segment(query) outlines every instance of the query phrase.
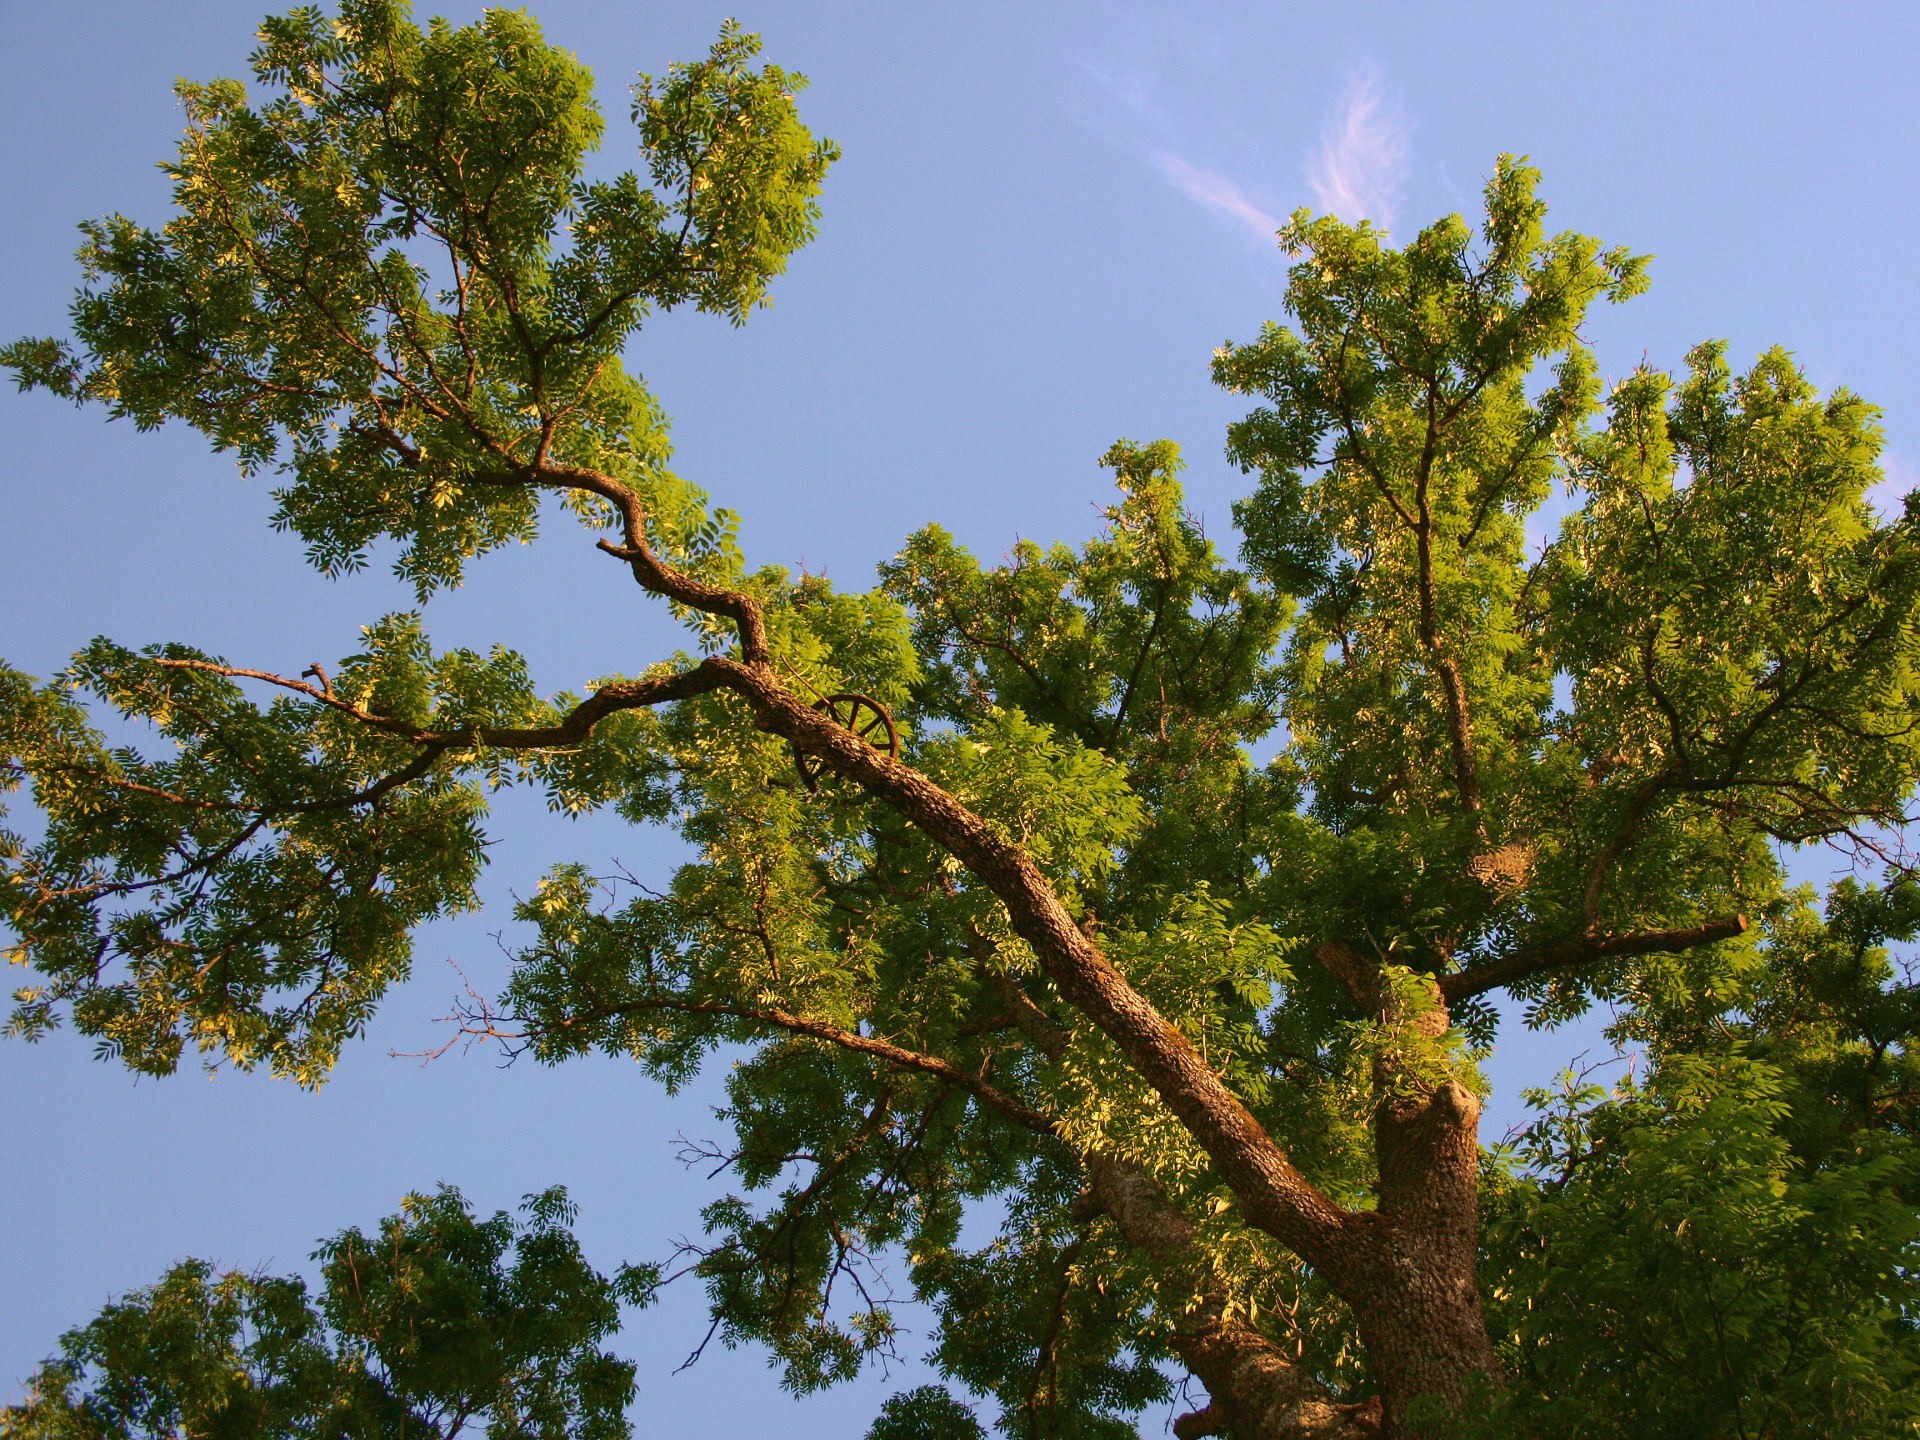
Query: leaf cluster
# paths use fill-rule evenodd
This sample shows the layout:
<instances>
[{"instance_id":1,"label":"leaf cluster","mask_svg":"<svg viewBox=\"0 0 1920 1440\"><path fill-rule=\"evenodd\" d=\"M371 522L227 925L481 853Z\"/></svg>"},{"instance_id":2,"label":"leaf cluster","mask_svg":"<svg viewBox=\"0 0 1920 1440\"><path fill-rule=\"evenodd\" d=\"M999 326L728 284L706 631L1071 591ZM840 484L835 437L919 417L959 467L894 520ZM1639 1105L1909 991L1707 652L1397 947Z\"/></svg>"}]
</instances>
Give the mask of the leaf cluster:
<instances>
[{"instance_id":1,"label":"leaf cluster","mask_svg":"<svg viewBox=\"0 0 1920 1440\"><path fill-rule=\"evenodd\" d=\"M570 1230L573 1209L560 1188L527 1197L520 1216L475 1217L457 1191L444 1186L432 1195L412 1195L370 1236L352 1228L317 1249L323 1286L316 1302L300 1278L217 1270L203 1260L182 1261L151 1287L128 1294L61 1339L60 1355L35 1373L23 1403L0 1410L0 1434L11 1440L104 1440L108 1437L387 1436L400 1440L445 1440L473 1430L517 1440L626 1440L635 1367L598 1348L618 1325L620 1305L646 1303L654 1277L626 1266L610 1280L587 1265Z\"/></svg>"}]
</instances>

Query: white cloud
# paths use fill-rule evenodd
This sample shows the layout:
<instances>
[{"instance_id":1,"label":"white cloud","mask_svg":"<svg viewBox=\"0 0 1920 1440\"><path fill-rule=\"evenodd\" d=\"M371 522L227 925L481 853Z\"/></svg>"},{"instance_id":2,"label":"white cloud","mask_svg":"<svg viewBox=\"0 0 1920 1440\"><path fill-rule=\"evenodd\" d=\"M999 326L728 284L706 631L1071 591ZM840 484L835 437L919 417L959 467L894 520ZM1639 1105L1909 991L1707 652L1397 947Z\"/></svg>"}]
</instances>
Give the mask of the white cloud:
<instances>
[{"instance_id":1,"label":"white cloud","mask_svg":"<svg viewBox=\"0 0 1920 1440\"><path fill-rule=\"evenodd\" d=\"M1238 164L1218 165L1221 133L1240 133L1218 110L1219 85L1212 83L1225 63L1223 44L1186 45L1184 41L1148 63L1108 63L1076 56L1075 63L1100 91L1105 103L1084 121L1116 146L1141 158L1184 198L1273 254L1275 235L1295 202L1354 223L1364 218L1385 229L1393 222L1408 169L1412 128L1390 90L1371 66L1352 72L1302 172L1305 192L1288 198L1275 151L1289 149L1298 133L1268 132L1266 147L1240 144ZM1251 183L1244 176L1254 169L1266 173L1267 183ZM1171 62L1175 73L1170 81L1162 69ZM1197 76L1210 81L1204 86L1189 83ZM1205 96L1196 113L1194 100Z\"/></svg>"},{"instance_id":2,"label":"white cloud","mask_svg":"<svg viewBox=\"0 0 1920 1440\"><path fill-rule=\"evenodd\" d=\"M1234 182L1219 173L1199 167L1167 151L1155 149L1149 152L1154 164L1172 185L1191 200L1213 213L1245 227L1259 241L1270 244L1282 222L1250 199Z\"/></svg>"},{"instance_id":3,"label":"white cloud","mask_svg":"<svg viewBox=\"0 0 1920 1440\"><path fill-rule=\"evenodd\" d=\"M1307 166L1306 178L1317 208L1353 223L1364 219L1390 229L1406 175L1412 128L1373 70L1359 70L1350 78L1314 156Z\"/></svg>"},{"instance_id":4,"label":"white cloud","mask_svg":"<svg viewBox=\"0 0 1920 1440\"><path fill-rule=\"evenodd\" d=\"M1103 91L1136 120L1147 119L1151 114L1153 98L1159 82L1157 72L1147 69L1104 65L1088 58L1079 58L1075 62Z\"/></svg>"},{"instance_id":5,"label":"white cloud","mask_svg":"<svg viewBox=\"0 0 1920 1440\"><path fill-rule=\"evenodd\" d=\"M1883 478L1868 488L1864 497L1885 523L1901 515L1905 496L1920 486L1920 476L1901 454L1888 448L1880 457Z\"/></svg>"}]
</instances>

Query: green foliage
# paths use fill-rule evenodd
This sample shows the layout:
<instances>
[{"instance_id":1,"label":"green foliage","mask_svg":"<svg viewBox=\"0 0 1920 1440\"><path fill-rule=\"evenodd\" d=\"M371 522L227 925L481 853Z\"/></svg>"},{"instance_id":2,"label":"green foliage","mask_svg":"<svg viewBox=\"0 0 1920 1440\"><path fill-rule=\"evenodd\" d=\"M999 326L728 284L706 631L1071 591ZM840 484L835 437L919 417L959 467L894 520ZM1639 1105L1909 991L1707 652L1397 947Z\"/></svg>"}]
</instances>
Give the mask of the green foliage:
<instances>
[{"instance_id":1,"label":"green foliage","mask_svg":"<svg viewBox=\"0 0 1920 1440\"><path fill-rule=\"evenodd\" d=\"M1805 1434L1908 1435L1920 1420L1920 1347L1916 1347L1913 1263L1920 1250L1920 1226L1911 1197L1920 1172L1912 1144L1863 1143L1855 1153L1814 1167L1795 1154L1788 1137L1795 1124L1780 1072L1735 1050L1714 1059L1678 1058L1662 1066L1645 1090L1625 1084L1601 1104L1590 1090L1570 1089L1557 1124L1536 1124L1522 1148L1541 1178L1510 1182L1494 1209L1493 1254L1507 1264L1495 1284L1495 1314L1510 1327L1517 1407L1557 1437L1637 1436L1656 1431L1712 1436Z\"/></svg>"},{"instance_id":2,"label":"green foliage","mask_svg":"<svg viewBox=\"0 0 1920 1440\"><path fill-rule=\"evenodd\" d=\"M1623 1020L1621 1038L1649 1045L1656 1063L1644 1084L1626 1077L1609 1092L1568 1073L1558 1091L1531 1094L1539 1115L1490 1177L1487 1288L1517 1383L1500 1412L1515 1434L1631 1437L1657 1430L1712 1436L1809 1434L1908 1436L1920 1421L1920 1292L1914 1284L1920 1249L1920 1130L1912 1046L1920 1030L1920 986L1893 964L1886 941L1910 942L1920 930L1919 896L1911 880L1878 889L1847 880L1833 889L1822 915L1805 890L1788 896L1768 919L1767 965L1741 957L1685 984L1670 979L1644 1010Z\"/></svg>"},{"instance_id":3,"label":"green foliage","mask_svg":"<svg viewBox=\"0 0 1920 1440\"><path fill-rule=\"evenodd\" d=\"M309 686L331 703L307 704L288 694L263 706L249 699L225 662L178 644L135 652L99 638L49 687L11 670L0 671L0 744L11 759L0 777L10 788L28 780L47 823L39 844L12 843L0 904L17 937L8 954L33 964L45 982L19 991L9 1029L32 1038L56 1026L67 1009L76 1028L137 1071L170 1074L188 1046L244 1068L260 1065L315 1087L386 991L409 971L411 930L426 919L473 908L473 885L484 858L485 789L518 782L542 784L554 808L575 811L619 799L644 812L651 792L644 717L621 715L578 746L535 755L485 746L476 731L554 722L563 706L536 699L522 659L510 651L431 653L417 615L394 615L366 628L364 649ZM145 722L162 744L158 758L104 740L77 699L89 696L122 720ZM427 752L442 768L421 765L421 730L461 737ZM359 723L369 713L393 722L385 731Z\"/></svg>"},{"instance_id":4,"label":"green foliage","mask_svg":"<svg viewBox=\"0 0 1920 1440\"><path fill-rule=\"evenodd\" d=\"M1269 734L1276 722L1279 691L1269 656L1291 613L1289 602L1224 564L1196 518L1183 507L1178 447L1161 440L1145 447L1120 441L1102 459L1115 473L1122 500L1106 512L1107 530L1080 550L1021 541L1001 568L985 569L936 525L913 536L900 556L880 568L883 584L912 613L914 644L929 672L915 699L930 722L970 731L996 709L1011 709L1121 763L1145 808L1145 832L1129 839L1130 862L1106 905L1130 904L1125 887L1142 884L1139 912L1153 917L1167 895L1203 882L1240 887L1253 863L1244 842L1254 777L1240 748Z\"/></svg>"},{"instance_id":5,"label":"green foliage","mask_svg":"<svg viewBox=\"0 0 1920 1440\"><path fill-rule=\"evenodd\" d=\"M448 1439L471 1427L514 1440L624 1440L630 1432L624 1412L634 1393L633 1366L597 1348L618 1324L620 1303L646 1303L655 1277L627 1267L610 1280L587 1266L569 1229L573 1209L559 1188L528 1197L519 1220L505 1212L477 1220L456 1191L443 1187L434 1195L410 1195L373 1237L345 1230L316 1251L324 1286L316 1305L301 1279L216 1270L204 1261L182 1261L153 1286L110 1304L96 1319L62 1337L60 1355L32 1377L24 1403L0 1410L0 1435L9 1440L350 1435Z\"/></svg>"},{"instance_id":6,"label":"green foliage","mask_svg":"<svg viewBox=\"0 0 1920 1440\"><path fill-rule=\"evenodd\" d=\"M411 927L436 915L472 907L484 804L475 786L441 774L386 788L383 776L411 764L413 747L371 734L332 711L280 700L261 708L230 678L205 667L218 662L179 645L134 652L101 639L79 654L62 683L44 688L9 670L3 717L10 781L29 776L47 821L45 839L15 856L0 892L18 960L31 955L45 983L20 991L11 1025L16 1034L43 1034L69 1005L76 1027L136 1070L168 1074L188 1043L246 1068L260 1063L314 1086L387 988L407 972ZM369 650L341 666L338 692L431 720L433 681L419 661L417 625L399 620L369 630ZM107 744L74 700L89 695L122 718L146 721L163 744L163 759ZM484 706L497 674L454 660L477 683L455 705Z\"/></svg>"},{"instance_id":7,"label":"green foliage","mask_svg":"<svg viewBox=\"0 0 1920 1440\"><path fill-rule=\"evenodd\" d=\"M1002 1429L1018 1435L1058 1436L1065 1440L1118 1440L1138 1434L1133 1419L1145 1408L1168 1397L1171 1388L1160 1366L1172 1355L1152 1319L1138 1271L1128 1276L1111 1235L1088 1234L1062 1219L1058 1175L1029 1174L1026 1198L1016 1205L995 1241L978 1251L929 1259L916 1268L916 1281L940 1295L941 1341L936 1357L943 1370L976 1392L999 1401Z\"/></svg>"},{"instance_id":8,"label":"green foliage","mask_svg":"<svg viewBox=\"0 0 1920 1440\"><path fill-rule=\"evenodd\" d=\"M181 646L90 645L49 685L0 668L0 784L31 787L42 836L0 835L9 956L34 971L11 1024L30 1038L70 1021L136 1070L164 1074L189 1050L316 1084L407 967L413 927L472 904L491 789L534 784L554 808L674 827L690 856L662 885L559 865L518 908L514 975L466 1026L542 1063L621 1054L671 1088L727 1058L726 1138L690 1147L726 1184L678 1267L705 1285L719 1339L765 1346L795 1392L843 1380L899 1345L908 1293L933 1313L932 1357L1018 1436L1117 1436L1166 1395L1203 1319L1340 1403L1379 1387L1349 1279L1313 1271L1243 1212L1247 1181L1229 1174L1046 960L1043 926L1004 904L1011 853L1059 902L1048 912L1181 1038L1360 1235L1390 1228L1395 1126L1444 1102L1469 1122L1504 989L1547 1025L1603 1000L1650 1069L1643 1084L1569 1092L1486 1174L1488 1307L1514 1383L1485 1423L1535 1435L1899 1433L1914 1420L1914 987L1890 950L1920 936L1920 892L1903 874L1813 897L1784 889L1780 846L1830 839L1896 857L1920 762L1920 521L1879 518L1876 412L1843 390L1822 397L1778 350L1736 376L1721 345L1697 347L1678 381L1646 367L1607 387L1581 336L1591 308L1644 287L1642 259L1545 226L1534 171L1502 159L1477 229L1453 215L1393 249L1375 229L1299 214L1286 230L1291 321L1215 355L1215 380L1253 402L1227 451L1253 478L1230 561L1186 508L1171 442L1112 446L1117 498L1086 545L1022 543L988 564L930 525L861 594L744 560L734 517L670 471L665 417L621 357L651 313L684 305L742 322L811 230L831 147L800 125L791 77L728 25L706 59L639 82L633 108L647 178L581 179L602 127L583 68L516 12L417 27L400 4L361 1L269 19L253 64L264 99L234 81L188 86L172 219L156 230L117 216L87 226L72 340L20 340L0 355L20 380L152 426L180 418L280 485L278 518L331 574L390 542L423 603L477 553L530 536L552 491L687 623L693 655L544 700L518 655L432 650L419 615L388 616L331 672L267 676ZM549 1197L520 1229L441 1197L327 1246L320 1312L291 1284L184 1269L77 1337L9 1425L65 1435L170 1345L198 1378L138 1424L190 1430L245 1395L260 1428L307 1433L342 1405L547 1434L614 1426L629 1374L591 1348L647 1277L587 1278ZM802 779L809 705L854 692L890 715L910 777L883 803L844 759ZM980 1434L971 1409L932 1388L890 1400L873 1435ZM1120 1166L1159 1209L1159 1241L1134 1240L1089 1177Z\"/></svg>"},{"instance_id":9,"label":"green foliage","mask_svg":"<svg viewBox=\"0 0 1920 1440\"><path fill-rule=\"evenodd\" d=\"M985 1434L971 1410L954 1399L944 1387L926 1386L891 1396L884 1404L880 1415L868 1432L865 1440L985 1440Z\"/></svg>"},{"instance_id":10,"label":"green foliage","mask_svg":"<svg viewBox=\"0 0 1920 1440\"><path fill-rule=\"evenodd\" d=\"M119 215L85 225L81 261L89 281L72 312L82 351L52 340L20 341L0 354L24 385L96 402L146 428L183 418L251 471L275 466L286 475L276 522L307 541L311 561L329 574L360 567L380 536L401 542L396 567L423 595L458 582L464 560L535 532L539 489L521 482L531 461L596 468L631 481L647 499L656 542L700 571L737 559L725 516L710 530L700 493L669 474L665 416L618 357L651 311L689 304L742 321L814 226L818 183L836 152L800 126L791 100L804 78L752 64L759 42L729 26L707 60L639 81L634 114L655 189L630 174L588 185L578 171L604 129L584 66L549 45L525 13L495 8L473 25L416 27L398 0L347 0L336 20L312 5L263 22L254 76L280 93L254 107L239 81L180 85L189 131L172 166L176 217L157 232Z\"/></svg>"}]
</instances>

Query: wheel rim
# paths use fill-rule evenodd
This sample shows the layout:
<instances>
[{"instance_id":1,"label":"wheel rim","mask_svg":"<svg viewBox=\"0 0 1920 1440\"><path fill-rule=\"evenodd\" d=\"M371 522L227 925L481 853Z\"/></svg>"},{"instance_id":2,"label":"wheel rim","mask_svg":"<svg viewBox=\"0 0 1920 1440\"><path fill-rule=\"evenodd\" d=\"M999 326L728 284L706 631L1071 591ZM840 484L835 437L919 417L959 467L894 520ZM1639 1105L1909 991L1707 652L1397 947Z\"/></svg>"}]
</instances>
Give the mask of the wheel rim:
<instances>
[{"instance_id":1,"label":"wheel rim","mask_svg":"<svg viewBox=\"0 0 1920 1440\"><path fill-rule=\"evenodd\" d=\"M837 725L897 760L901 751L898 730L889 710L870 696L855 692L842 692L824 697L813 704L811 709L823 714ZM796 768L809 793L817 791L825 768L814 754L796 744L794 748Z\"/></svg>"}]
</instances>

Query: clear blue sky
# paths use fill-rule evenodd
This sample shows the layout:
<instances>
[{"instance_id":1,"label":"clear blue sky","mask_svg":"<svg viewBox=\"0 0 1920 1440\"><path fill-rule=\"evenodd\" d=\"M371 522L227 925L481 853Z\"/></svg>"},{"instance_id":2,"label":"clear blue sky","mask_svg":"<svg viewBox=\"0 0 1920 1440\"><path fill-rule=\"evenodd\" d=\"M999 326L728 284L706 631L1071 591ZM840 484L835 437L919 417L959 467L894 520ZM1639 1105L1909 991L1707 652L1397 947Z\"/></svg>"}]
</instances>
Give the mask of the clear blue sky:
<instances>
[{"instance_id":1,"label":"clear blue sky","mask_svg":"<svg viewBox=\"0 0 1920 1440\"><path fill-rule=\"evenodd\" d=\"M1205 381L1210 350L1278 316L1285 264L1266 233L1299 204L1368 213L1403 234L1452 209L1470 213L1496 153L1527 151L1544 170L1552 223L1656 254L1653 292L1592 325L1604 370L1675 363L1699 339L1727 337L1738 361L1779 342L1823 385L1845 384L1884 407L1897 489L1920 475L1920 304L1912 250L1920 229L1919 7L1905 4L1090 4L844 5L764 2L737 10L777 62L812 77L804 113L846 151L828 183L823 233L744 332L694 318L655 325L630 354L675 416L679 469L746 515L748 555L862 584L909 530L936 518L990 556L1015 539L1084 537L1108 493L1093 459L1116 437L1173 437L1187 449L1192 500L1222 534L1243 480L1219 454L1234 404ZM456 1053L427 1068L388 1053L431 1046L461 963L483 989L501 976L498 911L421 936L414 978L319 1096L232 1073L136 1084L65 1034L34 1047L0 1043L0 1394L10 1395L60 1331L188 1253L243 1267L298 1268L321 1235L386 1214L403 1191L448 1180L489 1210L556 1181L572 1187L594 1260L659 1257L714 1192L673 1161L673 1134L712 1134L711 1089L666 1102L629 1067L596 1061L549 1073ZM296 544L266 531L267 495L184 430L142 436L39 396L0 396L0 656L43 676L96 632L135 644L173 638L277 670L351 652L357 626L409 601L383 573L330 585L302 569ZM0 6L0 337L61 329L77 220L117 209L153 222L164 216L163 159L180 126L171 80L242 73L260 0L136 6L109 0L8 0ZM539 546L491 557L429 614L437 644L515 644L550 690L641 667L676 642L619 571L558 523ZM671 1376L702 1326L690 1289L629 1325L622 1347L640 1359L642 1434L859 1436L883 1393L917 1380L913 1369L800 1404L782 1395L758 1355L717 1353ZM606 164L626 163L625 88L634 71L701 54L729 6L568 1L538 7L550 36L592 66L613 119ZM570 826L516 803L503 806L487 889L496 904L562 857L665 872L670 845L595 822ZM1581 1040L1509 1030L1492 1129L1515 1116L1514 1088L1549 1074Z\"/></svg>"}]
</instances>

